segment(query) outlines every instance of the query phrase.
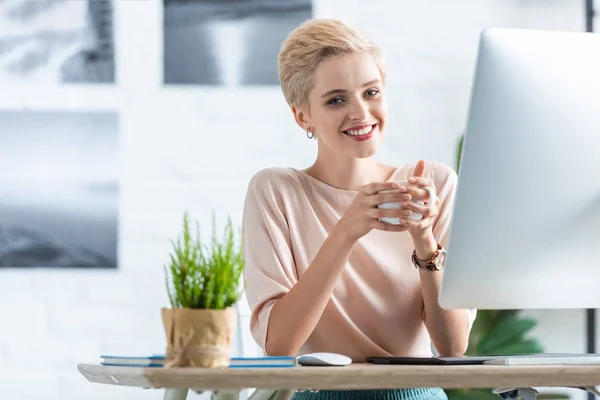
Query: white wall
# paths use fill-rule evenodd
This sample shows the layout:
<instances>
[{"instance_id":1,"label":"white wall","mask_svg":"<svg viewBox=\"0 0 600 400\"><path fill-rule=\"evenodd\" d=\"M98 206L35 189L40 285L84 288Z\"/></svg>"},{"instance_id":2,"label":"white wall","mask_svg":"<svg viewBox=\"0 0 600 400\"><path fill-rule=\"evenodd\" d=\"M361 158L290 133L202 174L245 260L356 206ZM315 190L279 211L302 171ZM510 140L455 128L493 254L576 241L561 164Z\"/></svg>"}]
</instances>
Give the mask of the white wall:
<instances>
[{"instance_id":1,"label":"white wall","mask_svg":"<svg viewBox=\"0 0 600 400\"><path fill-rule=\"evenodd\" d=\"M221 224L228 213L239 226L247 182L256 170L269 166L307 166L315 156L316 146L295 126L278 87L218 88L188 87L162 87L162 12L160 2L115 1L118 87L101 89L93 87L61 88L0 88L0 109L65 110L117 110L120 114L121 193L120 236L120 268L116 271L0 270L0 285L2 328L0 332L0 399L160 399L161 391L90 384L76 371L77 362L97 362L99 353L144 353L162 351L165 343L159 308L166 305L162 267L170 250L169 240L179 233L182 211L187 208L209 233L211 213L214 209ZM341 18L358 26L381 45L388 59L390 115L388 137L379 159L390 163L413 162L422 157L454 165L455 145L464 125L478 36L483 27L494 26L583 30L583 0L466 0L450 2L443 0L373 0L368 4L361 0L323 0L315 4L315 15ZM585 351L582 311L530 311L540 322L536 333L549 351Z\"/></svg>"}]
</instances>

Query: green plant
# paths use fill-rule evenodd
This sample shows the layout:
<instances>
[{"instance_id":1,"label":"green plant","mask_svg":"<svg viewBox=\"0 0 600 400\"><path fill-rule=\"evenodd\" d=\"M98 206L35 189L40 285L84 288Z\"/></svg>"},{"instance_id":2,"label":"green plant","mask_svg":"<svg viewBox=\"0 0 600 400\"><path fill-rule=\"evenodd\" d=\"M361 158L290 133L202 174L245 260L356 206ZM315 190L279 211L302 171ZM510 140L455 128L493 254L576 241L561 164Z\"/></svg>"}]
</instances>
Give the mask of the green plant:
<instances>
[{"instance_id":1,"label":"green plant","mask_svg":"<svg viewBox=\"0 0 600 400\"><path fill-rule=\"evenodd\" d=\"M532 354L544 352L542 346L536 339L527 336L536 325L536 321L520 315L520 310L479 310L471 331L466 355L501 355ZM490 387L489 389L450 389L446 390L449 400L497 400L501 398L492 392ZM563 399L570 398L566 395L558 393L538 394L538 399ZM461 136L458 145L457 153L456 170L459 170L463 144L465 136Z\"/></svg>"},{"instance_id":2,"label":"green plant","mask_svg":"<svg viewBox=\"0 0 600 400\"><path fill-rule=\"evenodd\" d=\"M217 237L215 217L213 212L213 226L212 239L210 247L201 244L199 225L196 221L196 235L192 236L189 213L185 211L183 218L183 232L176 242L172 242L173 252L170 256L170 263L164 266L165 272L165 283L172 308L223 309L231 306L237 302L243 291L240 284L240 280L244 265L241 245L236 239L230 217L226 225L222 241Z\"/></svg>"}]
</instances>

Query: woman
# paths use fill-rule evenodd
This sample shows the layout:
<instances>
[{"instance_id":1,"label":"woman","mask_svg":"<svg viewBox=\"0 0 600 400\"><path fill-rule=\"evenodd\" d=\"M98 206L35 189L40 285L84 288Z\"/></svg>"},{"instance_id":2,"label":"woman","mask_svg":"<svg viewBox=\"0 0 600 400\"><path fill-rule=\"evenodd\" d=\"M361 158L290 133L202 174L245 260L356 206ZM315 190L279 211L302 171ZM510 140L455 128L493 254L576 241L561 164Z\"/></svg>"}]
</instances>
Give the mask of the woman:
<instances>
[{"instance_id":1,"label":"woman","mask_svg":"<svg viewBox=\"0 0 600 400\"><path fill-rule=\"evenodd\" d=\"M251 330L255 339L267 355L294 355L312 352L333 352L347 355L355 362L364 362L367 356L430 356L432 342L439 354L445 356L463 355L475 312L464 310L444 310L436 303L442 275L434 266L440 266L449 228L457 175L444 164L420 161L415 165L388 166L373 159L384 135L388 116L384 87L385 77L384 64L378 48L349 26L334 19L309 20L291 32L282 47L279 57L279 71L282 90L297 123L319 147L315 163L303 170L288 168L269 168L258 172L250 181L244 209L243 238L245 261L246 296L252 310ZM381 391L342 391L298 392L294 398L337 398L446 399L442 389L425 388ZM437 197L434 204L418 205L408 201L427 199L427 186L436 188ZM376 206L386 202L401 202L401 209L381 209ZM401 224L384 223L380 218L401 218ZM407 218L413 213L424 214L418 222ZM401 185L394 181L410 179L410 185Z\"/></svg>"}]
</instances>

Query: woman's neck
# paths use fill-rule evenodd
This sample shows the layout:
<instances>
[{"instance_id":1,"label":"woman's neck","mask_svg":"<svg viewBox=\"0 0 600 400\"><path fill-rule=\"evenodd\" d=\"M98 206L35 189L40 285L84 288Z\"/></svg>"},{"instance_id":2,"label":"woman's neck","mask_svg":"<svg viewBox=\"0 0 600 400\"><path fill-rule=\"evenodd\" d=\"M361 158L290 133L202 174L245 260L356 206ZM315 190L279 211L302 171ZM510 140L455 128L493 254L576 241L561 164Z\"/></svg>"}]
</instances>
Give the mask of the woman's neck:
<instances>
[{"instance_id":1,"label":"woman's neck","mask_svg":"<svg viewBox=\"0 0 600 400\"><path fill-rule=\"evenodd\" d=\"M393 172L394 168L377 163L372 157L360 159L356 158L337 159L318 157L314 164L305 170L306 173L323 182L329 185L340 189L349 190L358 190L363 186L369 183L376 182L387 181Z\"/></svg>"}]
</instances>

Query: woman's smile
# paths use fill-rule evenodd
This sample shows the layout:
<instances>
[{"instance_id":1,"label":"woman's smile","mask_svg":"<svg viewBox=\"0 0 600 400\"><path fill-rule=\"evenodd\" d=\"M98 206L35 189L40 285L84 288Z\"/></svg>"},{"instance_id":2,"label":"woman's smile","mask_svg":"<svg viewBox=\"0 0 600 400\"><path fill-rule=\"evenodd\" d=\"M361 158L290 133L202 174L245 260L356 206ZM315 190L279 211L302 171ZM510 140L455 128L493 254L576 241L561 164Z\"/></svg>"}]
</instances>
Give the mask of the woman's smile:
<instances>
[{"instance_id":1,"label":"woman's smile","mask_svg":"<svg viewBox=\"0 0 600 400\"><path fill-rule=\"evenodd\" d=\"M373 137L377 130L377 124L363 125L355 126L347 130L341 131L351 139L357 141L364 141L368 140Z\"/></svg>"}]
</instances>

